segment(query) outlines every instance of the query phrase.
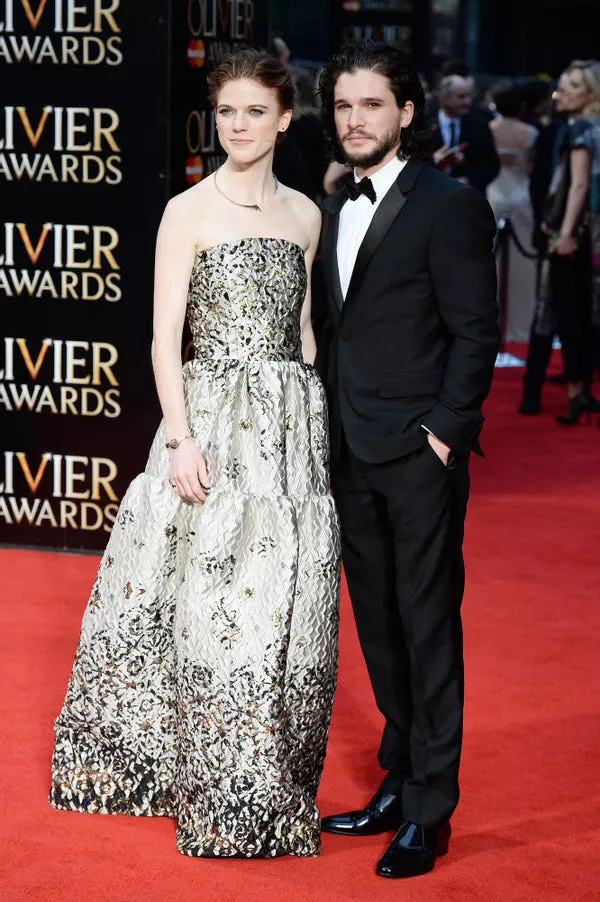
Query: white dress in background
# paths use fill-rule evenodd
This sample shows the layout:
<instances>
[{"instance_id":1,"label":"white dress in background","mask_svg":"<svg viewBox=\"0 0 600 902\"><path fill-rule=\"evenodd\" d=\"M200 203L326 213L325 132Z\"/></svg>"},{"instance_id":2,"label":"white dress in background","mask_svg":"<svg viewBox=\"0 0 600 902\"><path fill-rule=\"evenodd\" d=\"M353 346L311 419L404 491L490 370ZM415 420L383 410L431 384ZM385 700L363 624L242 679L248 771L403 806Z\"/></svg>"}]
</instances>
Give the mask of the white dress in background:
<instances>
[{"instance_id":1,"label":"white dress in background","mask_svg":"<svg viewBox=\"0 0 600 902\"><path fill-rule=\"evenodd\" d=\"M529 132L521 146L504 146L497 142L497 150L503 161L498 177L488 186L487 197L498 221L503 214L509 214L515 231L521 243L528 252L534 252L531 242L533 227L533 215L529 192L529 164L530 154L538 133L534 126L528 126ZM510 252L506 338L510 341L528 341L531 322L535 305L536 261L524 257L511 241ZM511 160L510 165L505 162L507 157Z\"/></svg>"}]
</instances>

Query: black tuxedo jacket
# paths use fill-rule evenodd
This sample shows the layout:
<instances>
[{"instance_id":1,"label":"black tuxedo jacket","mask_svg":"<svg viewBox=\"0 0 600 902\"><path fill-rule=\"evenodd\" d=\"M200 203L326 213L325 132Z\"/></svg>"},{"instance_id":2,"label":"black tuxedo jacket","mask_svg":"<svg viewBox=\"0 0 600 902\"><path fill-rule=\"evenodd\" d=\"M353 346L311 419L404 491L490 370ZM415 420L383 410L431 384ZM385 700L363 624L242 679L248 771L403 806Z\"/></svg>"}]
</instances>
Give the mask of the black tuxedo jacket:
<instances>
[{"instance_id":1,"label":"black tuxedo jacket","mask_svg":"<svg viewBox=\"0 0 600 902\"><path fill-rule=\"evenodd\" d=\"M488 185L497 176L500 169L500 161L488 122L480 115L473 112L461 117L461 129L459 143L468 145L463 150L465 161L453 167L451 173L454 178L466 177L471 185L483 193ZM434 150L438 149L445 143L436 117L431 123Z\"/></svg>"},{"instance_id":2,"label":"black tuxedo jacket","mask_svg":"<svg viewBox=\"0 0 600 902\"><path fill-rule=\"evenodd\" d=\"M496 222L486 200L477 192L429 166L409 160L379 206L359 250L345 302L342 298L337 260L338 214L346 199L343 187L325 200L322 255L329 300L329 314L315 362L327 389L330 411L332 462L339 456L342 428L353 454L366 462L382 463L414 451L428 439L423 425L460 455L480 450L478 438L483 421L481 408L490 388L499 340L496 299L496 270L492 247Z\"/></svg>"}]
</instances>

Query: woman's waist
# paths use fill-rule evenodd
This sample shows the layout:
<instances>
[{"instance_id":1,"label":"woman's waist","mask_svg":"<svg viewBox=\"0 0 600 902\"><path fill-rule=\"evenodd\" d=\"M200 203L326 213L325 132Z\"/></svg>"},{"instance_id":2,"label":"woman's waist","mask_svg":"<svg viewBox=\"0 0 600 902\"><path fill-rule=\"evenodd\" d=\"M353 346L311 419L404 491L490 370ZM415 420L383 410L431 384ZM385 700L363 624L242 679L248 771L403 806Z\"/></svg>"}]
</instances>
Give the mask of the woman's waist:
<instances>
[{"instance_id":1,"label":"woman's waist","mask_svg":"<svg viewBox=\"0 0 600 902\"><path fill-rule=\"evenodd\" d=\"M184 372L188 370L195 373L204 372L208 374L223 375L230 373L235 373L242 370L255 371L268 369L303 368L314 369L304 362L301 351L287 354L283 353L272 355L249 355L245 356L228 354L209 354L196 350L195 355L184 365Z\"/></svg>"}]
</instances>

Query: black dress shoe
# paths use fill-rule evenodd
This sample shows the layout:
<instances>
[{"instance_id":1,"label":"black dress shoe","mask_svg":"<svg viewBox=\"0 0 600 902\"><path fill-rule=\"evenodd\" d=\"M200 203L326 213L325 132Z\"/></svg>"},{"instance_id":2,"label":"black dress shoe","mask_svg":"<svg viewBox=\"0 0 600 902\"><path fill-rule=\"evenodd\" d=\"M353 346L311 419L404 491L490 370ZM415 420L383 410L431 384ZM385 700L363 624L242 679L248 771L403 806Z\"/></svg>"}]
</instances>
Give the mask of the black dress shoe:
<instances>
[{"instance_id":1,"label":"black dress shoe","mask_svg":"<svg viewBox=\"0 0 600 902\"><path fill-rule=\"evenodd\" d=\"M406 878L422 875L432 870L435 865L436 858L447 853L452 828L448 822L435 826L423 826L405 822L398 831L387 850L377 864L376 872L379 876L391 878Z\"/></svg>"},{"instance_id":2,"label":"black dress shoe","mask_svg":"<svg viewBox=\"0 0 600 902\"><path fill-rule=\"evenodd\" d=\"M379 791L364 809L329 816L322 819L321 828L325 832L347 835L360 836L373 835L397 829L403 821L400 796Z\"/></svg>"}]
</instances>

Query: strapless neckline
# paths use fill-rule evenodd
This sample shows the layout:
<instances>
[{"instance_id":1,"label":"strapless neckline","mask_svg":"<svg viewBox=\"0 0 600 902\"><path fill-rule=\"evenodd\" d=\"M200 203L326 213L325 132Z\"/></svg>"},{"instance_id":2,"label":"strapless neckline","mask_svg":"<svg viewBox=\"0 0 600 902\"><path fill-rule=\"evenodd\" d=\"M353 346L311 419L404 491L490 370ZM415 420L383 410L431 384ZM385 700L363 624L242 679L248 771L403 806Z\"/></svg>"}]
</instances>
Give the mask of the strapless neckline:
<instances>
[{"instance_id":1,"label":"strapless neckline","mask_svg":"<svg viewBox=\"0 0 600 902\"><path fill-rule=\"evenodd\" d=\"M301 245L291 240L274 236L249 236L220 242L207 248L204 248L196 251L196 258L205 254L209 254L214 251L220 250L224 247L240 245L255 242L275 242L279 244L284 244L292 247L300 251L304 254L305 250Z\"/></svg>"}]
</instances>

